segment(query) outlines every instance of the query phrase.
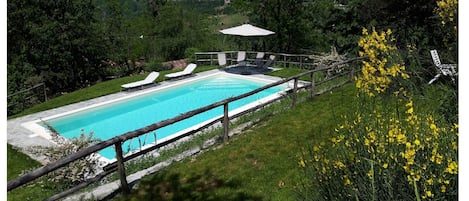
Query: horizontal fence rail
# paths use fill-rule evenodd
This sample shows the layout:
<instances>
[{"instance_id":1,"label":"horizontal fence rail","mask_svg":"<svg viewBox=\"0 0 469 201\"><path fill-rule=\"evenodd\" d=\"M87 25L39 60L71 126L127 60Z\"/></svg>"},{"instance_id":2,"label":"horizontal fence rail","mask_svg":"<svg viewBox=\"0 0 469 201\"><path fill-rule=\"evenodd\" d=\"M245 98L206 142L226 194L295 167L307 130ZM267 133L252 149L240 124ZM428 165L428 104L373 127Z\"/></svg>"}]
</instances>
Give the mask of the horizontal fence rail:
<instances>
[{"instance_id":1,"label":"horizontal fence rail","mask_svg":"<svg viewBox=\"0 0 469 201\"><path fill-rule=\"evenodd\" d=\"M334 76L327 78L316 83L314 78L316 72L326 71L337 68L339 66L363 59L365 57L358 57L341 62L325 67L319 67L275 82L243 94L216 102L207 106L196 109L182 114L176 117L158 122L136 130L125 133L102 142L97 143L49 164L34 170L8 182L6 190L10 191L21 186L33 181L38 178L67 165L77 160L81 159L108 147L114 146L116 150L116 155L117 161L109 164L103 167L103 172L92 178L68 190L64 191L49 198L46 200L56 200L64 197L100 180L105 176L118 170L123 192L128 192L129 188L126 179L124 163L125 162L147 153L175 142L183 138L194 134L201 130L209 127L209 126L221 121L224 129L223 138L226 143L228 139L228 128L229 120L241 116L273 102L281 98L275 99L244 112L232 116L228 116L229 103L255 94L270 88L287 83L293 80L294 86L287 92L293 94L292 106L296 105L296 94L298 90L309 88L311 92L311 98L316 94L315 89L316 86L326 82L349 74L350 78L346 81L350 81L356 71L355 67L350 67L350 70L342 72ZM225 107L223 116L212 121L197 129L160 143L156 143L150 147L129 154L124 157L122 153L122 144L126 141L154 131L158 129L178 122L207 111L221 106ZM299 78L310 74L312 82L301 87L298 87ZM344 84L342 83L334 87Z\"/></svg>"},{"instance_id":2,"label":"horizontal fence rail","mask_svg":"<svg viewBox=\"0 0 469 201\"><path fill-rule=\"evenodd\" d=\"M7 96L7 110L8 116L11 115L22 112L24 109L31 105L36 104L41 102L45 102L48 100L47 93L47 88L45 84L46 83L40 83L25 89L21 90Z\"/></svg>"},{"instance_id":3,"label":"horizontal fence rail","mask_svg":"<svg viewBox=\"0 0 469 201\"><path fill-rule=\"evenodd\" d=\"M313 63L313 59L310 58L311 55L303 54L289 54L285 53L263 52L265 53L263 62L265 62L270 55L275 55L276 57L273 64L285 67L283 68L290 67L294 67L302 69L312 69L314 65ZM199 52L195 53L196 59L197 64L214 65L218 65L218 60L217 53L225 53L227 63L231 64L235 64L237 59L237 55L238 51L224 51L222 52ZM253 51L246 51L246 60L250 62L255 62L257 52Z\"/></svg>"}]
</instances>

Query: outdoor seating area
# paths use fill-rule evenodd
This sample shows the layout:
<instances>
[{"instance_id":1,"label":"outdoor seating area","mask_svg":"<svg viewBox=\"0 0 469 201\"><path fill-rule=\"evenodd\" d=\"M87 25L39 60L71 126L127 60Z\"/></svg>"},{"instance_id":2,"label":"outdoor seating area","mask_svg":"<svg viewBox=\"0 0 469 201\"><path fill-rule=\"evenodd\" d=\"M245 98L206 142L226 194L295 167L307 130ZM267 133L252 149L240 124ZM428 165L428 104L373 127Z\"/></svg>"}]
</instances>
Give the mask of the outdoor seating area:
<instances>
[{"instance_id":1,"label":"outdoor seating area","mask_svg":"<svg viewBox=\"0 0 469 201\"><path fill-rule=\"evenodd\" d=\"M232 61L236 61L236 64L230 65L227 66L227 61L226 54L222 52L217 54L219 66L227 72L237 74L247 75L256 74L264 74L272 71L271 67L272 67L275 61L275 55L270 55L266 60L264 59L265 53L263 52L257 52L255 58L251 59L247 57L246 51L238 51L237 54L236 60L232 59Z\"/></svg>"},{"instance_id":2,"label":"outdoor seating area","mask_svg":"<svg viewBox=\"0 0 469 201\"><path fill-rule=\"evenodd\" d=\"M237 64L227 66L226 55L225 53L218 53L218 62L220 66L224 68L226 72L246 75L264 73L272 71L268 67L272 65L275 57L271 57L270 56L268 60L264 60L265 52L257 52L255 59L249 59L246 51L237 51L236 60L230 57L231 61L236 61ZM275 34L275 32L262 28L249 24L243 24L241 25L225 29L218 31L223 34L228 35L246 37L251 37L266 36L270 35Z\"/></svg>"}]
</instances>

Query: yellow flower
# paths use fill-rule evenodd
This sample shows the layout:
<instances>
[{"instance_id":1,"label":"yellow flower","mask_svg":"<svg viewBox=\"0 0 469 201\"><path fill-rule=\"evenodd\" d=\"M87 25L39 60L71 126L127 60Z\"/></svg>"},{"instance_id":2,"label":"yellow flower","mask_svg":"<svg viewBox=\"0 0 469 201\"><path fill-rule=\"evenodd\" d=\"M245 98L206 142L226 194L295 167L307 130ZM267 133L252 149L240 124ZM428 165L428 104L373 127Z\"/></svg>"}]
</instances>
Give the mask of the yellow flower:
<instances>
[{"instance_id":1,"label":"yellow flower","mask_svg":"<svg viewBox=\"0 0 469 201\"><path fill-rule=\"evenodd\" d=\"M397 140L399 144L404 144L406 141L406 135L402 134L398 134L397 136Z\"/></svg>"},{"instance_id":2,"label":"yellow flower","mask_svg":"<svg viewBox=\"0 0 469 201\"><path fill-rule=\"evenodd\" d=\"M319 151L320 148L317 146L313 146L313 151Z\"/></svg>"},{"instance_id":3,"label":"yellow flower","mask_svg":"<svg viewBox=\"0 0 469 201\"><path fill-rule=\"evenodd\" d=\"M301 159L299 163L300 167L302 167L302 168L306 167L306 165L303 159Z\"/></svg>"},{"instance_id":4,"label":"yellow flower","mask_svg":"<svg viewBox=\"0 0 469 201\"><path fill-rule=\"evenodd\" d=\"M425 194L427 197L433 197L433 195L431 191L426 191Z\"/></svg>"},{"instance_id":5,"label":"yellow flower","mask_svg":"<svg viewBox=\"0 0 469 201\"><path fill-rule=\"evenodd\" d=\"M446 191L446 186L442 185L441 188L440 186L441 192L445 193Z\"/></svg>"},{"instance_id":6,"label":"yellow flower","mask_svg":"<svg viewBox=\"0 0 469 201\"><path fill-rule=\"evenodd\" d=\"M334 163L334 167L337 169L345 169L346 167L341 161L337 161Z\"/></svg>"},{"instance_id":7,"label":"yellow flower","mask_svg":"<svg viewBox=\"0 0 469 201\"><path fill-rule=\"evenodd\" d=\"M413 114L413 108L411 107L412 108L408 108L408 111L407 109L406 113L411 114Z\"/></svg>"},{"instance_id":8,"label":"yellow flower","mask_svg":"<svg viewBox=\"0 0 469 201\"><path fill-rule=\"evenodd\" d=\"M433 179L430 179L426 180L426 183L429 185L433 185Z\"/></svg>"},{"instance_id":9,"label":"yellow flower","mask_svg":"<svg viewBox=\"0 0 469 201\"><path fill-rule=\"evenodd\" d=\"M347 175L345 175L343 176L344 184L345 185L351 185L352 183L350 179L349 179Z\"/></svg>"},{"instance_id":10,"label":"yellow flower","mask_svg":"<svg viewBox=\"0 0 469 201\"><path fill-rule=\"evenodd\" d=\"M413 102L411 99L408 103L407 102L405 106L408 107L412 107L413 106Z\"/></svg>"},{"instance_id":11,"label":"yellow flower","mask_svg":"<svg viewBox=\"0 0 469 201\"><path fill-rule=\"evenodd\" d=\"M386 163L384 163L383 166L384 169L387 169L388 168L388 164Z\"/></svg>"},{"instance_id":12,"label":"yellow flower","mask_svg":"<svg viewBox=\"0 0 469 201\"><path fill-rule=\"evenodd\" d=\"M448 172L450 174L458 174L458 164L454 161L450 161L452 162L449 162L448 166L445 170L445 172Z\"/></svg>"}]
</instances>

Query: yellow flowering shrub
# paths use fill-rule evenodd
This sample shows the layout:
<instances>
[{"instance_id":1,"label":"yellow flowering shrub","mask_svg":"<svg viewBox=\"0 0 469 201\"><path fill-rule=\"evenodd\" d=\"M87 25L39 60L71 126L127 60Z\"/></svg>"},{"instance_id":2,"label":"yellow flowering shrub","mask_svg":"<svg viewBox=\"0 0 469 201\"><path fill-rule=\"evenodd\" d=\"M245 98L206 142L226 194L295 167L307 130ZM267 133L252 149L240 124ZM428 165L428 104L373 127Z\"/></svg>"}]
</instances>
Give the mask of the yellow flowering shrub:
<instances>
[{"instance_id":1,"label":"yellow flowering shrub","mask_svg":"<svg viewBox=\"0 0 469 201\"><path fill-rule=\"evenodd\" d=\"M441 23L444 25L448 23L455 22L457 17L458 4L458 0L440 0L438 1L437 2L437 6L435 10L435 11L442 20Z\"/></svg>"},{"instance_id":2,"label":"yellow flowering shrub","mask_svg":"<svg viewBox=\"0 0 469 201\"><path fill-rule=\"evenodd\" d=\"M385 92L389 87L393 78L400 77L404 79L409 78L409 75L405 73L405 66L399 63L392 63L390 62L396 59L396 46L388 43L396 40L391 36L392 32L389 28L386 32L381 32L379 33L373 28L370 34L366 28L363 28L362 32L364 36L360 39L358 44L361 49L359 52L359 56L366 56L367 58L361 62L364 62L361 69L362 75L356 78L356 87L370 96L374 96L381 93Z\"/></svg>"},{"instance_id":3,"label":"yellow flowering shrub","mask_svg":"<svg viewBox=\"0 0 469 201\"><path fill-rule=\"evenodd\" d=\"M399 84L400 79L409 77L404 71L405 67L401 64L386 63L387 68L381 69L379 65L389 57L385 50L392 50L394 46L387 44L393 40L384 40L390 36L391 31L379 34L374 29L371 36L364 29L364 35L359 44L363 49L361 56L368 55L369 59L362 64L362 75L357 77L357 86L359 93L356 98L357 104L356 113L342 115L343 122L336 126L328 139L315 144L310 149L305 149L299 159L299 167L305 171L309 177L304 178L314 180L308 187L314 189L315 196L328 200L452 200L457 199L458 151L458 125L447 122L437 114L426 111L420 111L416 100L404 87ZM391 89L395 90L387 94L382 92ZM374 48L379 49L379 53L370 50ZM389 89L390 85L397 86Z\"/></svg>"},{"instance_id":4,"label":"yellow flowering shrub","mask_svg":"<svg viewBox=\"0 0 469 201\"><path fill-rule=\"evenodd\" d=\"M436 5L435 12L441 19L441 25L448 28L452 29L453 36L457 37L458 15L457 10L458 12L458 0L438 0Z\"/></svg>"}]
</instances>

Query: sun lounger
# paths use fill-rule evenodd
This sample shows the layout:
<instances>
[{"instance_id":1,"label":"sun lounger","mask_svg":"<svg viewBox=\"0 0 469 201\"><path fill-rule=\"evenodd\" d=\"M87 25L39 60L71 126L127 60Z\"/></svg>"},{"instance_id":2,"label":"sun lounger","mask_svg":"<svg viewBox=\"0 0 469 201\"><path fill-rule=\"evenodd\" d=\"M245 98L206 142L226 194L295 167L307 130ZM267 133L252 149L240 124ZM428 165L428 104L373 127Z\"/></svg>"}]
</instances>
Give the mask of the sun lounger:
<instances>
[{"instance_id":1,"label":"sun lounger","mask_svg":"<svg viewBox=\"0 0 469 201\"><path fill-rule=\"evenodd\" d=\"M153 71L143 80L138 81L121 85L122 88L128 89L132 88L139 87L154 83L154 82L159 76L159 72L155 72Z\"/></svg>"},{"instance_id":2,"label":"sun lounger","mask_svg":"<svg viewBox=\"0 0 469 201\"><path fill-rule=\"evenodd\" d=\"M184 76L191 75L197 66L196 64L192 63L191 63L186 66L186 67L183 71L167 74L166 73L165 77L170 78L174 78Z\"/></svg>"},{"instance_id":3,"label":"sun lounger","mask_svg":"<svg viewBox=\"0 0 469 201\"><path fill-rule=\"evenodd\" d=\"M454 83L454 76L457 76L457 72L456 69L457 65L455 64L441 64L441 63L437 50L431 50L430 52L435 66L436 66L437 71L437 75L431 80L430 80L428 84L430 84L437 80L441 75L447 76L451 76L450 77Z\"/></svg>"},{"instance_id":4,"label":"sun lounger","mask_svg":"<svg viewBox=\"0 0 469 201\"><path fill-rule=\"evenodd\" d=\"M265 64L261 66L264 68L268 68L272 66L275 60L275 55L270 55L268 60L264 63Z\"/></svg>"}]
</instances>

